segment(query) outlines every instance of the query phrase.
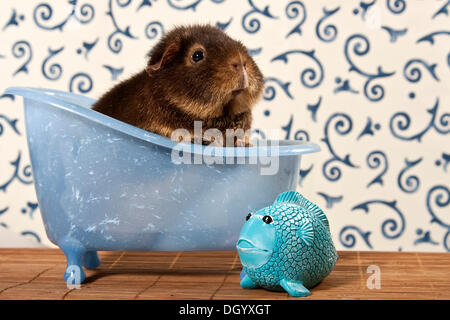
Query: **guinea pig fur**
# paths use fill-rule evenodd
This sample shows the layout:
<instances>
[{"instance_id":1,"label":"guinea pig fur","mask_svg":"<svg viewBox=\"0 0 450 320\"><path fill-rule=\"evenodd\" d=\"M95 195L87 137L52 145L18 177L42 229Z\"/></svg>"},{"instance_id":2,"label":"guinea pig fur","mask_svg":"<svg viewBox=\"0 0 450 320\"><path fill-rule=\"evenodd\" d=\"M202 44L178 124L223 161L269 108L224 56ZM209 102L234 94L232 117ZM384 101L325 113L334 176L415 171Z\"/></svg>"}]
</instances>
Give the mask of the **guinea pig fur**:
<instances>
[{"instance_id":1,"label":"guinea pig fur","mask_svg":"<svg viewBox=\"0 0 450 320\"><path fill-rule=\"evenodd\" d=\"M93 106L93 110L97 111L145 130L170 138L174 130L182 128L187 130L194 136L194 121L202 121L203 132L208 129L216 128L225 136L226 129L242 129L246 131L251 128L252 116L252 108L261 96L264 83L263 75L243 44L231 38L218 28L210 25L193 25L176 27L167 33L149 53L149 59L145 69L115 86L102 96Z\"/></svg>"}]
</instances>

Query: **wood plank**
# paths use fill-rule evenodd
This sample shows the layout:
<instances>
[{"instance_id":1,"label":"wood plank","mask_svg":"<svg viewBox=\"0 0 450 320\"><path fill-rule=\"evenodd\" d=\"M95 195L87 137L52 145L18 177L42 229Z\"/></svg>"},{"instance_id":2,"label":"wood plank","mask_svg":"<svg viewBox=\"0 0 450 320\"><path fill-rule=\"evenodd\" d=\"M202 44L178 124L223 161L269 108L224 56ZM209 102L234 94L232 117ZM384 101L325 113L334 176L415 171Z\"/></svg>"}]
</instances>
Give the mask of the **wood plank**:
<instances>
[{"instance_id":1,"label":"wood plank","mask_svg":"<svg viewBox=\"0 0 450 320\"><path fill-rule=\"evenodd\" d=\"M311 290L312 296L304 298L294 298L283 292L272 292L261 289L245 290L239 286L241 266L237 253L233 251L173 252L99 252L102 263L96 270L85 270L87 278L80 289L68 289L62 278L66 265L65 257L59 249L0 249L0 299L240 299L435 299L450 299L450 253L382 252L339 251L339 260L333 272L317 286ZM367 280L372 274L367 272L368 266L376 266L380 268L381 289L368 289Z\"/></svg>"}]
</instances>

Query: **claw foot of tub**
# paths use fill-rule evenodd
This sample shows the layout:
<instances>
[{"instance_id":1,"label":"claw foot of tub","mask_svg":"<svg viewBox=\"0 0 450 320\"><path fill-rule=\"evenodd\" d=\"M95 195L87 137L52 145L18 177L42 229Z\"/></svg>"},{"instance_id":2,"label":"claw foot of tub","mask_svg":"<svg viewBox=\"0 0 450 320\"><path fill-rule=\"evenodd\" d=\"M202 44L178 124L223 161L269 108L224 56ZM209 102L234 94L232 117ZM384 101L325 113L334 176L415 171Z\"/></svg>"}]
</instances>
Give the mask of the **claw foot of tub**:
<instances>
[{"instance_id":1,"label":"claw foot of tub","mask_svg":"<svg viewBox=\"0 0 450 320\"><path fill-rule=\"evenodd\" d=\"M97 268L101 263L101 261L99 257L98 256L97 251L87 251L84 256L83 259L83 266L86 268L91 270Z\"/></svg>"},{"instance_id":2,"label":"claw foot of tub","mask_svg":"<svg viewBox=\"0 0 450 320\"><path fill-rule=\"evenodd\" d=\"M68 286L74 286L81 284L85 279L85 274L82 267L83 262L83 258L86 253L86 249L81 243L76 240L69 239L62 242L59 246L65 254L67 261L67 266L64 275L64 279Z\"/></svg>"},{"instance_id":3,"label":"claw foot of tub","mask_svg":"<svg viewBox=\"0 0 450 320\"><path fill-rule=\"evenodd\" d=\"M81 266L80 265L72 264L68 264L64 274L64 280L69 288L78 288L77 286L84 282L85 278L85 274Z\"/></svg>"}]
</instances>

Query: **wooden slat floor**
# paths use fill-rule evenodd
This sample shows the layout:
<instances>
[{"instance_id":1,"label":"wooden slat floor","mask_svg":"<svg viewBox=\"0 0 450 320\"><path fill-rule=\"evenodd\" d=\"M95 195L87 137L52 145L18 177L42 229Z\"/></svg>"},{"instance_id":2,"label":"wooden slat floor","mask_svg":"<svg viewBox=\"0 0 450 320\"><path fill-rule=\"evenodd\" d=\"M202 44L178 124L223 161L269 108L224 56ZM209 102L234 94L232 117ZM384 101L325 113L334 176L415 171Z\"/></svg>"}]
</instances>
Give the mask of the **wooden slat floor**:
<instances>
[{"instance_id":1,"label":"wooden slat floor","mask_svg":"<svg viewBox=\"0 0 450 320\"><path fill-rule=\"evenodd\" d=\"M69 289L62 278L65 267L65 257L59 249L0 249L0 300L5 299L274 299L450 299L450 253L371 252L339 251L339 260L333 272L317 286L311 290L312 296L305 298L292 298L287 293L273 292L260 289L248 290L241 289L239 285L240 262L236 252L229 251L177 252L100 252L101 266L95 270L86 270L86 280L80 289ZM367 280L372 274L366 272L369 265L377 265L380 269L380 289L368 289Z\"/></svg>"}]
</instances>

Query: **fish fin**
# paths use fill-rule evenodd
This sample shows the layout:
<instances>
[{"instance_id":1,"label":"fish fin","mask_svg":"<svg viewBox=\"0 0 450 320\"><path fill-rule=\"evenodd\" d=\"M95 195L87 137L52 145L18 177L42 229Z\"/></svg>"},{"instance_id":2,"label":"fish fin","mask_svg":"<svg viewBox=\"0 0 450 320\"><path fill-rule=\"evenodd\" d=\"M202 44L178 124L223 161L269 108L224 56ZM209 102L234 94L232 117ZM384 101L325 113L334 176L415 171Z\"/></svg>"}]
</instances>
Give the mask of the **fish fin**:
<instances>
[{"instance_id":1,"label":"fish fin","mask_svg":"<svg viewBox=\"0 0 450 320\"><path fill-rule=\"evenodd\" d=\"M246 274L240 282L241 287L245 289L252 289L260 287L254 283L248 275L247 276Z\"/></svg>"},{"instance_id":2,"label":"fish fin","mask_svg":"<svg viewBox=\"0 0 450 320\"><path fill-rule=\"evenodd\" d=\"M240 280L242 280L246 275L246 273L244 269L243 268L240 274Z\"/></svg>"},{"instance_id":3,"label":"fish fin","mask_svg":"<svg viewBox=\"0 0 450 320\"><path fill-rule=\"evenodd\" d=\"M300 198L302 197L301 194L295 191L287 191L278 195L274 203L282 202L286 202L300 205L301 203Z\"/></svg>"},{"instance_id":4,"label":"fish fin","mask_svg":"<svg viewBox=\"0 0 450 320\"><path fill-rule=\"evenodd\" d=\"M297 232L300 238L305 244L309 246L312 242L314 238L314 231L312 226L310 222L306 221L302 221L297 231Z\"/></svg>"},{"instance_id":5,"label":"fish fin","mask_svg":"<svg viewBox=\"0 0 450 320\"><path fill-rule=\"evenodd\" d=\"M287 191L280 194L276 199L274 203L283 202L291 203L296 204L314 213L319 219L325 227L329 230L329 223L327 218L324 212L315 204L310 201L304 197L299 193L295 191Z\"/></svg>"},{"instance_id":6,"label":"fish fin","mask_svg":"<svg viewBox=\"0 0 450 320\"><path fill-rule=\"evenodd\" d=\"M290 280L283 278L280 282L281 287L291 296L296 297L303 297L308 296L311 294L309 290L305 287L303 285L300 281L296 281Z\"/></svg>"},{"instance_id":7,"label":"fish fin","mask_svg":"<svg viewBox=\"0 0 450 320\"><path fill-rule=\"evenodd\" d=\"M311 202L309 202L309 204L308 209L312 211L319 219L326 228L330 231L329 223L327 218L325 214L318 206Z\"/></svg>"}]
</instances>

